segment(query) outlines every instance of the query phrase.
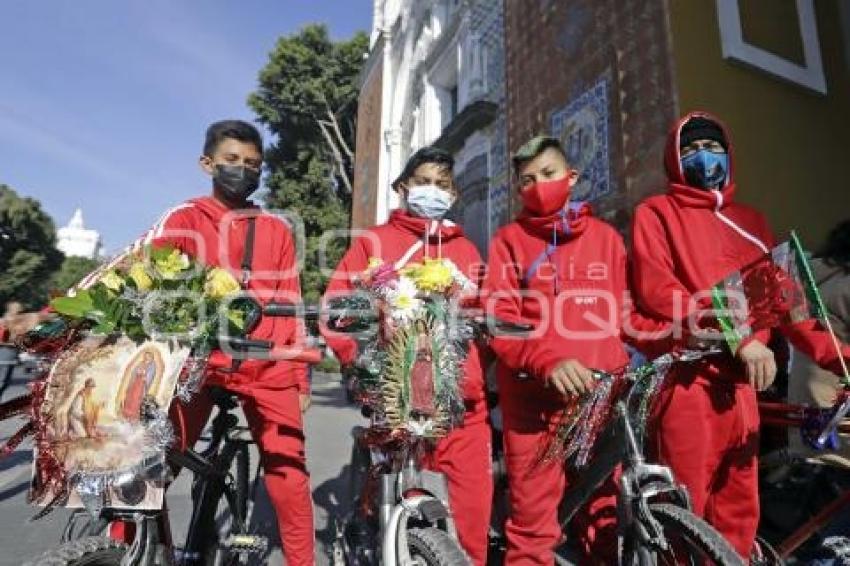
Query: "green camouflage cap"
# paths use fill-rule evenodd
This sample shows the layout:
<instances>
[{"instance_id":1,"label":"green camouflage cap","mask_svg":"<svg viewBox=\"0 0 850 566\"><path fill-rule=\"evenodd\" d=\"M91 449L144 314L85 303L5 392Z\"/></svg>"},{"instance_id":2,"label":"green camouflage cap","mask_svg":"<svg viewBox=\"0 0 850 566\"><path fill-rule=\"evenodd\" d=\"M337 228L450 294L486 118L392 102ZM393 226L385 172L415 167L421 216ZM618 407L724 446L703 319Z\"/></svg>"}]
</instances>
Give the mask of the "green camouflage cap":
<instances>
[{"instance_id":1,"label":"green camouflage cap","mask_svg":"<svg viewBox=\"0 0 850 566\"><path fill-rule=\"evenodd\" d=\"M555 148L564 153L562 146L559 140L551 136L543 135L537 135L521 146L512 156L512 161L514 168L527 161L533 159L539 155L546 149L551 147Z\"/></svg>"}]
</instances>

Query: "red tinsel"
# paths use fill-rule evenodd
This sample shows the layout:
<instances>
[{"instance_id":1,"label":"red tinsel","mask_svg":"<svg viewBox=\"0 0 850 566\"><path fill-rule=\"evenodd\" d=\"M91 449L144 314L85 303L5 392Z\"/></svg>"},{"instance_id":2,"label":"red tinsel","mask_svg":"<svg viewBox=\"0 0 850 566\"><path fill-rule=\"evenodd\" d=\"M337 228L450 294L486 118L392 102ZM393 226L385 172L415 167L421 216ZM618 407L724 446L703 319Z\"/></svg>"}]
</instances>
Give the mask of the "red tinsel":
<instances>
[{"instance_id":1,"label":"red tinsel","mask_svg":"<svg viewBox=\"0 0 850 566\"><path fill-rule=\"evenodd\" d=\"M47 374L30 385L33 398L31 407L30 418L35 430L35 476L33 480L29 496L30 502L41 501L49 492L58 495L68 492L67 475L63 463L57 458L49 438L48 431L49 419L41 410L48 390ZM48 506L54 505L60 501L55 498Z\"/></svg>"},{"instance_id":2,"label":"red tinsel","mask_svg":"<svg viewBox=\"0 0 850 566\"><path fill-rule=\"evenodd\" d=\"M48 434L49 418L42 410L48 388L49 370L34 378L29 385L30 393L7 402L0 405L0 420L21 416L29 418L23 427L10 437L0 451L0 458L10 455L28 435L33 435L35 448L34 477L28 497L29 502L40 502L47 496L52 495L51 501L33 519L43 517L55 506L67 500L70 489L66 472L63 464L56 456ZM40 336L35 333L26 334L16 343L22 349L45 358L48 365L80 338L79 329L69 328L55 336Z\"/></svg>"},{"instance_id":3,"label":"red tinsel","mask_svg":"<svg viewBox=\"0 0 850 566\"><path fill-rule=\"evenodd\" d=\"M0 449L0 458L7 456L13 452L25 438L29 436L35 432L35 427L34 423L30 421L25 424L25 425L9 438L5 444Z\"/></svg>"}]
</instances>

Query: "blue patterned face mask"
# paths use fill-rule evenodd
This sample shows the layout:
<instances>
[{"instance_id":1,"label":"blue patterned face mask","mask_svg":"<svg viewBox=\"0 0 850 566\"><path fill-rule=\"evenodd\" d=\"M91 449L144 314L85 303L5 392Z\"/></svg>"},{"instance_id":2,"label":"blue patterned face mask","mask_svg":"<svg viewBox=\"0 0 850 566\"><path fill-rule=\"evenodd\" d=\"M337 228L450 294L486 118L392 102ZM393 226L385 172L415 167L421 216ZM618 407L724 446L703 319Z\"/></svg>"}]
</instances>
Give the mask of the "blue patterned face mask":
<instances>
[{"instance_id":1,"label":"blue patterned face mask","mask_svg":"<svg viewBox=\"0 0 850 566\"><path fill-rule=\"evenodd\" d=\"M689 185L705 189L720 189L726 179L728 170L728 155L724 153L716 153L705 149L701 149L681 159L682 168L684 173L685 179Z\"/></svg>"}]
</instances>

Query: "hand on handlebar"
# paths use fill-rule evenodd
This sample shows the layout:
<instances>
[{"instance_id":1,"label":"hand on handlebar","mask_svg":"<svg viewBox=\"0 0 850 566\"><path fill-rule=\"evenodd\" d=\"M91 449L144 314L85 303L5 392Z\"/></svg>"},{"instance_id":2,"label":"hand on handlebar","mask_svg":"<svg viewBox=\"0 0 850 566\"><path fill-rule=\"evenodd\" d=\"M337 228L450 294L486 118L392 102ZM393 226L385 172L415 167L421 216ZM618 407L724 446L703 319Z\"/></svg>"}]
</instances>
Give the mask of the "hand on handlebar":
<instances>
[{"instance_id":1,"label":"hand on handlebar","mask_svg":"<svg viewBox=\"0 0 850 566\"><path fill-rule=\"evenodd\" d=\"M551 384L560 393L566 397L575 397L583 395L590 392L595 387L595 382L593 372L575 359L572 359L563 361L556 366L546 381L547 385Z\"/></svg>"}]
</instances>

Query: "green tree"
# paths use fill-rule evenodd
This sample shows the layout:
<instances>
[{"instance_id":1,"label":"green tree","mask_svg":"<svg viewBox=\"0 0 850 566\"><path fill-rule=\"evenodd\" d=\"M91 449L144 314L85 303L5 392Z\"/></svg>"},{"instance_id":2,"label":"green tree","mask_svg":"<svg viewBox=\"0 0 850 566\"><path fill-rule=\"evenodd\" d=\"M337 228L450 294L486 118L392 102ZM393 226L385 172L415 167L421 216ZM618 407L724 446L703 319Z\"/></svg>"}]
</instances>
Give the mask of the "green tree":
<instances>
[{"instance_id":1,"label":"green tree","mask_svg":"<svg viewBox=\"0 0 850 566\"><path fill-rule=\"evenodd\" d=\"M345 41L332 42L324 25L310 25L293 35L280 38L259 76L259 88L249 96L249 104L261 122L274 134L276 139L266 153L268 172L266 183L270 191L266 203L269 207L290 210L303 220L306 239L305 267L300 276L305 299L313 302L321 296L327 281L320 271L319 260L320 238L327 231L349 229L354 153L355 127L359 76L368 46L368 37L362 32ZM336 238L326 244L323 256L324 264L332 268L339 261L347 245L347 238Z\"/></svg>"},{"instance_id":2,"label":"green tree","mask_svg":"<svg viewBox=\"0 0 850 566\"><path fill-rule=\"evenodd\" d=\"M11 300L21 302L25 308L37 308L46 304L48 297L48 286L51 274L62 264L63 254L55 248L56 235L53 221L41 208L40 203L34 199L21 197L9 187L0 183L0 305L4 305Z\"/></svg>"},{"instance_id":3,"label":"green tree","mask_svg":"<svg viewBox=\"0 0 850 566\"><path fill-rule=\"evenodd\" d=\"M59 270L52 275L49 287L50 291L65 292L80 281L87 275L92 272L102 263L98 260L82 257L75 257L71 256L64 259Z\"/></svg>"}]
</instances>

